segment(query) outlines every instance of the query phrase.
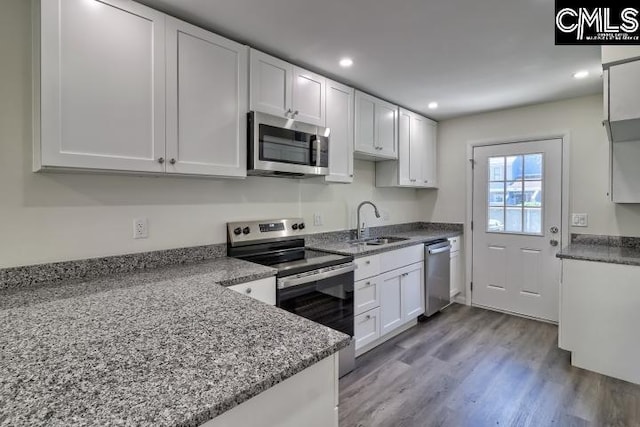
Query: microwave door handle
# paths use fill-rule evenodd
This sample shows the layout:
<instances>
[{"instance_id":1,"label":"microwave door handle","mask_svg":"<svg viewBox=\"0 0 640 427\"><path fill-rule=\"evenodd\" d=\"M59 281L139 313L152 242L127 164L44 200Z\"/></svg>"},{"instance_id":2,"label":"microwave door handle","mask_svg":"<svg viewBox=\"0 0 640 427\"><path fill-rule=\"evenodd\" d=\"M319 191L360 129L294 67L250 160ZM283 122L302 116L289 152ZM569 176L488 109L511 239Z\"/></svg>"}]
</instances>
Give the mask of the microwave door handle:
<instances>
[{"instance_id":1,"label":"microwave door handle","mask_svg":"<svg viewBox=\"0 0 640 427\"><path fill-rule=\"evenodd\" d=\"M316 134L313 140L313 150L315 153L315 166L318 167L320 166L320 155L319 148L320 150L318 134L317 136Z\"/></svg>"}]
</instances>

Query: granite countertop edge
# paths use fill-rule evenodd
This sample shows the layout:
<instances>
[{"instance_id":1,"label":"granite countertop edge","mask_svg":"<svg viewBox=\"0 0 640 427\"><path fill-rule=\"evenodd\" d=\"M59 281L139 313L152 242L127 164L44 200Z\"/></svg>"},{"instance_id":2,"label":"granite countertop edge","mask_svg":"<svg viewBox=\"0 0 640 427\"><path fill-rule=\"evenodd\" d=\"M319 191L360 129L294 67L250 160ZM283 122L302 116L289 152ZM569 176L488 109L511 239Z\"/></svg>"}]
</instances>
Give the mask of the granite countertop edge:
<instances>
[{"instance_id":1,"label":"granite countertop edge","mask_svg":"<svg viewBox=\"0 0 640 427\"><path fill-rule=\"evenodd\" d=\"M413 231L390 234L389 237L404 237L409 239L378 246L372 246L356 245L343 240L331 241L320 243L313 243L306 245L311 249L329 252L342 255L350 255L357 258L378 254L408 247L423 244L432 241L454 237L462 235L463 231L438 231L419 230Z\"/></svg>"},{"instance_id":2,"label":"granite countertop edge","mask_svg":"<svg viewBox=\"0 0 640 427\"><path fill-rule=\"evenodd\" d=\"M562 259L595 262L623 265L640 266L640 251L631 249L601 245L594 245L572 244L562 249L555 257Z\"/></svg>"},{"instance_id":3,"label":"granite countertop edge","mask_svg":"<svg viewBox=\"0 0 640 427\"><path fill-rule=\"evenodd\" d=\"M270 377L237 392L232 396L201 412L192 418L178 424L176 427L185 427L198 426L209 421L238 406L256 396L279 384L328 357L347 347L352 339L347 337L322 351L316 353L311 357L302 360L297 364L279 372L271 375Z\"/></svg>"}]
</instances>

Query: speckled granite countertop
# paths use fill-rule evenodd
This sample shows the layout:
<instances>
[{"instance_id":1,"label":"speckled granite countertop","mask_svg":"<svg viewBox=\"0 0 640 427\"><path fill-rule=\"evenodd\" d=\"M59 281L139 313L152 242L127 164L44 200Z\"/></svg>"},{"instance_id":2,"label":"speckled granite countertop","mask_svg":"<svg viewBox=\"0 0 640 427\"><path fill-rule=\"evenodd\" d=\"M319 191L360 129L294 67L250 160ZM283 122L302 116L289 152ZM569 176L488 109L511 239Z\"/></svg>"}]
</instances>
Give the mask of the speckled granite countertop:
<instances>
[{"instance_id":1,"label":"speckled granite countertop","mask_svg":"<svg viewBox=\"0 0 640 427\"><path fill-rule=\"evenodd\" d=\"M640 248L632 247L626 247L575 243L564 248L556 255L559 258L609 263L640 266Z\"/></svg>"},{"instance_id":2,"label":"speckled granite countertop","mask_svg":"<svg viewBox=\"0 0 640 427\"><path fill-rule=\"evenodd\" d=\"M318 242L314 242L308 245L312 249L322 250L345 255L352 255L356 258L380 253L384 252L440 239L444 239L457 236L463 233L459 231L445 230L413 230L415 231L397 232L389 234L386 236L407 238L407 240L387 244L378 246L372 246L350 243L345 240Z\"/></svg>"},{"instance_id":3,"label":"speckled granite countertop","mask_svg":"<svg viewBox=\"0 0 640 427\"><path fill-rule=\"evenodd\" d=\"M0 426L92 426L125 425L148 426L196 426L243 402L346 346L349 340L348 336L272 306L264 304L218 285L230 285L275 275L275 270L231 258L223 258L202 263L119 275L85 282L65 283L54 286L0 292Z\"/></svg>"}]
</instances>

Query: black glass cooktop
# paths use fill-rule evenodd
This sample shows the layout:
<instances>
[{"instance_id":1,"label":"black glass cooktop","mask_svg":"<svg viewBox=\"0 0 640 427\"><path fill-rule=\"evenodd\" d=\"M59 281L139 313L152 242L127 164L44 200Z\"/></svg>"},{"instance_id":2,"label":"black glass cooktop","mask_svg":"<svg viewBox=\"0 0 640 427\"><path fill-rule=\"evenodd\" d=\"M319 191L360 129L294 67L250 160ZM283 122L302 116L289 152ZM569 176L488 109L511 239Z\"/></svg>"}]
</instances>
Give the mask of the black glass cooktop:
<instances>
[{"instance_id":1,"label":"black glass cooktop","mask_svg":"<svg viewBox=\"0 0 640 427\"><path fill-rule=\"evenodd\" d=\"M325 267L347 263L352 261L354 257L307 249L301 248L297 249L290 249L269 253L262 253L251 255L245 255L241 257L242 259L259 264L272 267L278 269L278 277L283 277L291 275L314 270Z\"/></svg>"}]
</instances>

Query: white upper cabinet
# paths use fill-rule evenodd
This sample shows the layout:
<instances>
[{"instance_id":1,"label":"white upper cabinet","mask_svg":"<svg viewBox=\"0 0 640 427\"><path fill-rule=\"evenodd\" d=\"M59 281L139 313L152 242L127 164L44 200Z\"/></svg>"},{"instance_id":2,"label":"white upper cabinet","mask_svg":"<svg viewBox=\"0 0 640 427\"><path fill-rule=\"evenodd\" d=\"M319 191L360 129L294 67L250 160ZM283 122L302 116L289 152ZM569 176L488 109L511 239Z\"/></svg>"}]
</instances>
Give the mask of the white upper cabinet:
<instances>
[{"instance_id":1,"label":"white upper cabinet","mask_svg":"<svg viewBox=\"0 0 640 427\"><path fill-rule=\"evenodd\" d=\"M381 160L396 159L398 154L398 142L397 138L398 122L398 108L394 105L362 92L356 90L355 99L355 149L356 157L371 160Z\"/></svg>"},{"instance_id":2,"label":"white upper cabinet","mask_svg":"<svg viewBox=\"0 0 640 427\"><path fill-rule=\"evenodd\" d=\"M174 18L167 17L166 33L167 59L167 160L166 171L170 173L246 177L247 121L248 97L248 47L224 38Z\"/></svg>"},{"instance_id":3,"label":"white upper cabinet","mask_svg":"<svg viewBox=\"0 0 640 427\"><path fill-rule=\"evenodd\" d=\"M250 55L250 109L277 116L291 118L302 122L325 127L326 78L251 48Z\"/></svg>"},{"instance_id":4,"label":"white upper cabinet","mask_svg":"<svg viewBox=\"0 0 640 427\"><path fill-rule=\"evenodd\" d=\"M354 155L354 90L350 87L328 80L326 82L326 127L330 128L329 147L329 175L325 176L325 181L330 182L351 183L353 179Z\"/></svg>"},{"instance_id":5,"label":"white upper cabinet","mask_svg":"<svg viewBox=\"0 0 640 427\"><path fill-rule=\"evenodd\" d=\"M250 109L254 111L258 111L277 116L290 117L292 111L291 107L292 99L292 84L293 66L286 62L253 49L250 49Z\"/></svg>"},{"instance_id":6,"label":"white upper cabinet","mask_svg":"<svg viewBox=\"0 0 640 427\"><path fill-rule=\"evenodd\" d=\"M51 167L153 172L164 172L165 142L165 61L164 38L165 15L135 2L111 0L45 0L41 2L40 73L40 140L35 143L34 168Z\"/></svg>"},{"instance_id":7,"label":"white upper cabinet","mask_svg":"<svg viewBox=\"0 0 640 427\"><path fill-rule=\"evenodd\" d=\"M399 149L398 160L377 162L376 167L376 187L400 187L433 188L437 187L436 176L436 140L437 124L431 120L404 109L399 109L398 131Z\"/></svg>"}]
</instances>

